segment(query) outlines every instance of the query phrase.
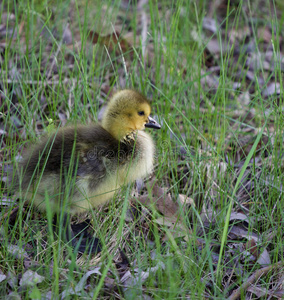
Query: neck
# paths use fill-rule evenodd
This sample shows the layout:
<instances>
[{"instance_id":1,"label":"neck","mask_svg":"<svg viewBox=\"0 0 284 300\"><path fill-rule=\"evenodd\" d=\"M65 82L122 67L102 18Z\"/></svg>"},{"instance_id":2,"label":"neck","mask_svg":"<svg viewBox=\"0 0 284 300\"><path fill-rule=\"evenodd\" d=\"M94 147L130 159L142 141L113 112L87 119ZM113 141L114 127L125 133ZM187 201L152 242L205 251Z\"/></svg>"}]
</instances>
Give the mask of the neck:
<instances>
[{"instance_id":1,"label":"neck","mask_svg":"<svg viewBox=\"0 0 284 300\"><path fill-rule=\"evenodd\" d=\"M121 130L123 131L123 133L118 129L120 128L113 126L111 127L105 126L102 127L107 131L116 139L123 142L127 142L135 140L137 135L137 131L135 131L129 132L125 134L125 130Z\"/></svg>"},{"instance_id":2,"label":"neck","mask_svg":"<svg viewBox=\"0 0 284 300\"><path fill-rule=\"evenodd\" d=\"M130 133L125 136L122 140L126 142L132 142L136 140L137 134L138 132L136 131L134 131Z\"/></svg>"}]
</instances>

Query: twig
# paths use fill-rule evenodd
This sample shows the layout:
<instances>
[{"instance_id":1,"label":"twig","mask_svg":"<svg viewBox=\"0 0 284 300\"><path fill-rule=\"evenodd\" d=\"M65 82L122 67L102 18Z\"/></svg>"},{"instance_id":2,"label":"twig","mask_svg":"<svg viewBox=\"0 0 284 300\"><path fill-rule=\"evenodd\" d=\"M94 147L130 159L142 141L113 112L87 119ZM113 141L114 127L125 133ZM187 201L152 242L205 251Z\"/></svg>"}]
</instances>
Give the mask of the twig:
<instances>
[{"instance_id":1,"label":"twig","mask_svg":"<svg viewBox=\"0 0 284 300\"><path fill-rule=\"evenodd\" d=\"M258 270L254 273L238 288L234 291L228 299L229 300L235 300L239 298L241 294L241 292L247 290L249 286L258 280L261 276L266 274L271 270L273 269L284 265L284 261L283 263L282 261L277 263L263 268Z\"/></svg>"},{"instance_id":2,"label":"twig","mask_svg":"<svg viewBox=\"0 0 284 300\"><path fill-rule=\"evenodd\" d=\"M57 57L62 48L63 38L63 37L62 38L59 44L58 45L57 50L54 56L53 55L53 59L48 71L46 75L46 77L48 80L50 76L51 76L54 65L57 63ZM64 34L68 27L68 25L69 27L68 22L64 29L62 37ZM40 96L39 100L40 99L43 97L44 91L45 90L42 90Z\"/></svg>"},{"instance_id":3,"label":"twig","mask_svg":"<svg viewBox=\"0 0 284 300\"><path fill-rule=\"evenodd\" d=\"M274 297L275 293L276 290L280 287L278 286L283 285L284 280L284 276L282 276L276 285L276 287L275 285L273 289L274 291L274 292L272 292L268 298L266 299L269 300L273 297Z\"/></svg>"},{"instance_id":4,"label":"twig","mask_svg":"<svg viewBox=\"0 0 284 300\"><path fill-rule=\"evenodd\" d=\"M70 82L74 83L75 79L64 78L63 80L48 80L44 81L30 80L21 80L23 79L18 80L14 79L8 79L1 80L6 83L23 83L27 84L34 85L38 84L40 86L44 86L44 87L49 85L49 86L53 85L69 83ZM81 82L81 81L82 80L78 81Z\"/></svg>"},{"instance_id":5,"label":"twig","mask_svg":"<svg viewBox=\"0 0 284 300\"><path fill-rule=\"evenodd\" d=\"M142 8L141 16L142 30L141 34L142 42L141 40L142 48L142 56L145 62L146 55L147 31L147 15L145 9L145 5L146 5L148 1L147 0L145 1L139 1L142 2L143 2L143 6L139 3L140 4L140 8Z\"/></svg>"},{"instance_id":6,"label":"twig","mask_svg":"<svg viewBox=\"0 0 284 300\"><path fill-rule=\"evenodd\" d=\"M116 37L118 46L120 50L121 54L122 61L123 65L126 78L126 83L128 84L129 82L128 81L129 77L127 69L125 60L121 46L119 42L119 40L115 30L115 28L112 23L111 23L115 37Z\"/></svg>"},{"instance_id":7,"label":"twig","mask_svg":"<svg viewBox=\"0 0 284 300\"><path fill-rule=\"evenodd\" d=\"M63 32L61 41L60 42L58 45L57 51L56 52L54 56L53 55L53 60L51 64L48 72L46 76L46 78L49 78L52 72L53 66L54 68L55 63L57 63L57 57L62 48L63 41L63 37L69 26L68 22L65 27Z\"/></svg>"},{"instance_id":8,"label":"twig","mask_svg":"<svg viewBox=\"0 0 284 300\"><path fill-rule=\"evenodd\" d=\"M75 83L73 80L72 85L69 92L68 105L68 110L66 112L66 116L68 120L70 117L70 112L72 108L72 93L74 89L75 85Z\"/></svg>"}]
</instances>

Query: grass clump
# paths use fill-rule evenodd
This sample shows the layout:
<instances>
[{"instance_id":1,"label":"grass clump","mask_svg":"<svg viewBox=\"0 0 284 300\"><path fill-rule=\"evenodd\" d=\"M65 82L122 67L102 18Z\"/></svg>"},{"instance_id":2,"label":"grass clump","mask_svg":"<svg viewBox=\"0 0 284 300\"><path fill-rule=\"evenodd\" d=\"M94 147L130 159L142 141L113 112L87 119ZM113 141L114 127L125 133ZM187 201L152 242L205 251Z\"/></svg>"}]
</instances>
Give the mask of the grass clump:
<instances>
[{"instance_id":1,"label":"grass clump","mask_svg":"<svg viewBox=\"0 0 284 300\"><path fill-rule=\"evenodd\" d=\"M50 1L2 1L0 19L0 113L1 203L0 296L4 298L7 294L34 299L55 297L68 298L124 298L135 299L146 296L168 299L183 298L234 298L275 296L280 289L283 272L283 146L283 78L282 63L283 17L279 13L280 1L236 1L212 3L208 1L150 1L145 5L140 1L94 1L87 4L77 0L57 3ZM151 179L126 187L107 205L85 215L73 219L74 224L91 216L98 236L104 243L103 253L98 257L77 256L61 241L53 239L50 216L45 216L13 196L13 182L8 181L8 173L14 172L21 153L45 133L74 122L86 124L99 119L101 108L113 91L125 88L135 88L152 98L153 115L163 124L162 130L153 134L156 142L155 189L151 184ZM45 278L42 282L29 284L22 279L27 271L32 271L33 278ZM261 288L262 293L256 294L252 287ZM258 278L261 269L264 275Z\"/></svg>"}]
</instances>

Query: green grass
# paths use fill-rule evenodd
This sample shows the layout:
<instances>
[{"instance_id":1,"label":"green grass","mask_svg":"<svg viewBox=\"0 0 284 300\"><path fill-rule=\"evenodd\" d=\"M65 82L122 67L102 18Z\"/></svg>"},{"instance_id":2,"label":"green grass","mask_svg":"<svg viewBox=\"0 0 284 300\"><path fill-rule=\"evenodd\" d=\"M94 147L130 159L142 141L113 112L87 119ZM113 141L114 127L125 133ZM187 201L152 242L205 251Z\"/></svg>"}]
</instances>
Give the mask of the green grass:
<instances>
[{"instance_id":1,"label":"green grass","mask_svg":"<svg viewBox=\"0 0 284 300\"><path fill-rule=\"evenodd\" d=\"M68 299L88 299L105 296L135 299L147 294L156 299L171 299L184 298L201 299L206 297L222 299L226 297L261 266L234 251L229 251L233 245L245 244L246 239L226 235L231 228L230 211L247 213L247 231L259 235L258 248L267 250L272 263L283 261L283 167L283 73L279 59L283 20L274 16L277 7L270 9L270 1L233 2L230 8L224 10L222 6L215 8L213 16L218 23L218 32L209 34L202 26L203 18L210 12L209 1L149 1L144 10L148 21L145 45L134 42L135 50L129 49L123 53L118 42L114 49L91 43L93 32L111 33L117 24L122 37L133 31L133 41L141 34L140 12L131 7L121 9L119 1L94 1L85 6L82 0L57 2L53 1L3 1L0 20L6 27L6 35L0 38L5 44L0 53L0 129L6 132L0 136L1 178L6 179L8 165L14 172L18 154L38 139L40 134L72 122L88 123L97 120L101 105L106 102L111 91L129 87L137 89L148 95L152 102L152 112L163 124L161 131L152 133L157 147L155 173L159 186L167 188L175 201L181 193L195 200L195 207L179 207L186 234L180 238L175 237L172 230L155 222L161 215L154 209L146 208L132 200L132 185L124 188L115 199L104 207L91 212L97 236L105 243L100 259L86 256L76 257L65 244L52 237L51 214L43 215L12 197L9 183L1 188L1 228L0 269L8 278L0 282L0 298L13 291L25 299L39 299L50 292L57 298L70 288L75 288L88 270L101 266L100 273L89 277L89 289L82 289ZM274 68L267 70L262 64L253 71L254 80L248 79L249 69L245 63L249 55L266 52L272 50ZM130 269L136 281L130 283L131 288L124 290L115 264L120 258L119 249L123 249L130 263ZM19 279L29 268L46 278L42 283L19 289ZM13 244L25 248L32 262L31 268L26 265L26 258L11 253L8 246ZM272 82L280 82L281 96L263 97L263 91ZM271 50L257 34L261 27L272 28ZM221 50L217 55L205 54L206 45L217 37ZM275 271L261 278L261 284L269 290L272 276L284 276ZM251 31L250 37L241 36L230 42L228 36L232 38L234 28L239 34L249 27ZM8 225L9 214L16 206L20 209L12 227ZM129 219L128 213L131 205L141 212L135 220ZM212 74L218 75L218 85L212 87L202 82L212 78ZM248 91L250 96L249 104L240 103L240 96ZM114 289L104 287L106 278L112 278ZM250 138L246 149L240 146L245 136ZM70 35L68 44L61 38L65 30ZM231 271L237 268L236 261L240 263L243 274ZM212 214L212 223L205 220L205 211ZM149 59L142 56L144 45L149 52ZM246 184L255 187L249 192L243 191ZM147 280L142 281L142 272L149 272ZM11 200L11 206L4 206L4 199ZM215 71L208 66L209 62L220 69ZM238 90L233 88L234 83L240 83ZM255 5L259 5L259 11L254 11ZM15 280L13 284L8 283L8 279Z\"/></svg>"}]
</instances>

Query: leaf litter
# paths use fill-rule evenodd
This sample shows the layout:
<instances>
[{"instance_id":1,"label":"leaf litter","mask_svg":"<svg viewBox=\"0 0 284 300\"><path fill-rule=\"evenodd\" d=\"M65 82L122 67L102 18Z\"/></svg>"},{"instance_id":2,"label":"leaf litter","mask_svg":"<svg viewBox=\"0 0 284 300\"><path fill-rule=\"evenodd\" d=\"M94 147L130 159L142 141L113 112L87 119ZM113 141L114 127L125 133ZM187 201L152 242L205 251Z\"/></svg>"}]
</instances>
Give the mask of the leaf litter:
<instances>
[{"instance_id":1,"label":"leaf litter","mask_svg":"<svg viewBox=\"0 0 284 300\"><path fill-rule=\"evenodd\" d=\"M223 146L224 159L216 161L212 154L212 145L216 145L219 137L209 136L199 137L200 148L192 155L198 159L193 163L187 158L188 150L177 152L177 177L179 181L178 194L172 191L175 177L168 173L160 184L152 180L145 183L137 196L133 198L127 212L129 225L135 220L131 230L148 245L153 245L150 226L157 226L167 255L171 254L172 245L182 256L186 248L186 242L195 243L197 248L197 261L202 260L201 252L208 244L207 234L213 234L209 245L213 266L216 267L219 257L219 224L225 221L222 212L222 196L225 192L220 178L226 178L232 190L263 122L259 108L249 106L259 100L259 93L265 100L265 111L270 120L258 146L254 158L249 164L237 192L234 207L230 217L230 224L224 260L227 269L222 278L222 285L229 299L238 299L243 292L249 297L283 298L283 262L272 263L276 249L283 251L283 245L275 248L275 233L266 227L266 216L257 209L264 206L269 193L275 193L275 203L269 216L275 223L284 224L277 216L277 206L283 199L283 178L280 172L275 175L272 153L283 142L276 139L274 119L271 113L272 103L281 104L282 91L281 78L274 76L275 68L283 65L283 53L275 53L272 41L275 33L271 25L257 27L256 33L262 47L257 51L251 24L241 27L231 27L227 33L221 20L228 4L224 1L218 1L211 6L202 24L204 32L200 38L196 30L191 30L192 37L197 43L204 44L204 62L200 71L201 77L200 84L202 88L200 110L204 112L213 111L222 113L215 101L215 94L221 83L220 58L230 53L228 64L231 68L226 84L230 88L228 92L227 118L230 128ZM36 28L41 36L48 39L40 70L46 81L27 79L16 60L10 59L8 73L0 80L1 92L0 99L2 107L0 124L1 142L1 185L8 186L5 164L14 156L7 147L14 142L25 143L32 131L41 135L45 125L38 109L33 117L33 130L26 128L20 116L22 92L21 81L30 87L31 96L38 95L43 111L48 115L52 115L49 110L48 95L64 83L63 91L69 96L68 105L63 104L56 108L59 122L64 126L72 114L75 86L85 78L73 79L69 72L75 69L76 57L68 52L62 53L63 46L72 47L75 40L77 55L82 49L81 38L75 24L67 24L61 35L59 30L53 33ZM125 87L124 67L131 68L131 62L139 49L141 40L137 36L142 36L143 57L149 67L155 58L153 41L144 35L150 23L149 11L141 4L137 12L139 23L136 34L130 28L125 30L119 19L111 30L90 30L87 42L117 60L120 85ZM131 296L134 288L142 291L149 276L167 268L162 261L156 260L154 252L150 260L156 265L144 269L136 268L132 253L124 243L122 248L125 252L116 251L113 262L117 271L116 275L109 269L104 279L103 289L105 294ZM40 265L35 252L26 250L34 244L35 240L29 241L27 245L18 245L15 239L9 239L6 253L24 262L24 272L20 278L16 271L0 270L0 282L6 284L7 293L13 295L18 287L37 286L46 278L30 268ZM25 41L24 20L15 31L15 14L3 12L0 26L0 52L6 51L10 44L15 46L19 35L23 54L29 46ZM92 265L73 286L67 289L61 288L61 299L72 295L93 297L91 278L102 278L102 263L99 258L91 258ZM17 222L13 211L17 212L18 204L11 200L6 188L1 201L1 208L5 221L9 215L11 224ZM111 89L113 74L109 70L101 80L100 94L91 98L104 99ZM210 295L213 289L211 276L209 272L203 279L206 283L205 294ZM182 54L176 65L186 82L188 70L179 62L184 59ZM123 238L131 243L131 231L124 227ZM9 92L14 107L11 112L5 103ZM128 1L122 1L120 15L125 18L124 6L128 7ZM283 154L279 153L278 168L283 171ZM55 55L51 56L54 38L58 40ZM59 81L60 65L64 60L65 67L61 74L63 81ZM6 238L6 233L1 229L1 246ZM99 89L100 82L96 79L91 84ZM260 277L268 283L265 287L259 282ZM248 14L248 7L244 2L242 10ZM67 277L67 271L63 267L61 277ZM161 62L168 50L163 47ZM86 261L79 257L77 261L78 266ZM37 213L31 213L31 219L38 219ZM198 234L196 239L191 238L194 229ZM162 76L161 81L166 85L168 78ZM155 77L149 74L149 79L155 84ZM199 175L199 182L193 175L196 171ZM213 19L213 9L219 18ZM203 193L196 193L196 185ZM41 236L46 235L46 230L41 230ZM75 14L71 4L70 15ZM110 253L114 248L115 240L110 248ZM283 41L283 36L279 35L279 42ZM235 278L247 278L244 282ZM283 239L283 229L276 234L281 234ZM52 273L52 264L47 268ZM79 99L84 96L78 91ZM12 114L8 122L4 120ZM151 293L143 293L144 298ZM45 241L43 248L49 246Z\"/></svg>"}]
</instances>

